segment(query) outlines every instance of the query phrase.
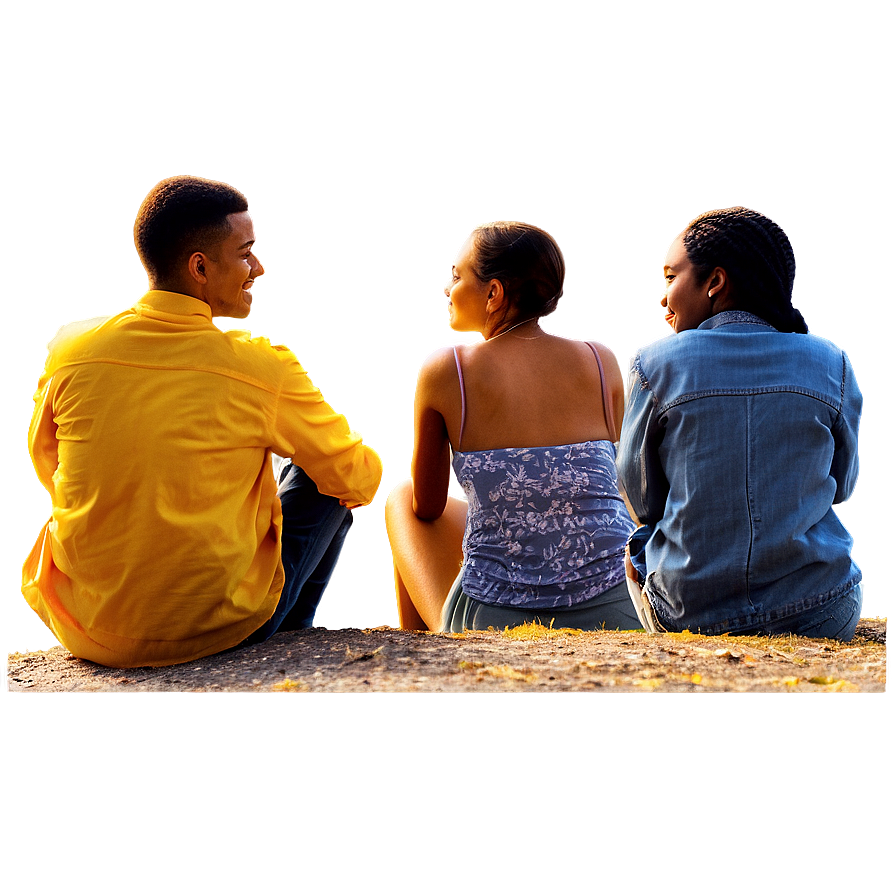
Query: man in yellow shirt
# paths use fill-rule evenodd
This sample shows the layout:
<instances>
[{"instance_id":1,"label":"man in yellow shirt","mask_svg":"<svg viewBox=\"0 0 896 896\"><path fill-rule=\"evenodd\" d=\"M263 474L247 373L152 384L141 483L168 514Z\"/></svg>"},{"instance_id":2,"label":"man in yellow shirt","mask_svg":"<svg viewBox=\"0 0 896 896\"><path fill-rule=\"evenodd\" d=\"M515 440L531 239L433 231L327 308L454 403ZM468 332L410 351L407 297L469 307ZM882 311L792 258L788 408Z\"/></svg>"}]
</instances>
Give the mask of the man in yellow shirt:
<instances>
[{"instance_id":1,"label":"man in yellow shirt","mask_svg":"<svg viewBox=\"0 0 896 896\"><path fill-rule=\"evenodd\" d=\"M244 318L250 313L253 282L265 272L253 250L255 236L245 197L228 185L192 177L174 177L159 183L143 201L134 227L135 243L149 278L149 291L135 306L117 316L64 327L52 342L36 396L28 443L35 468L52 499L52 513L23 568L23 593L31 606L72 654L109 666L126 667L180 663L269 637L276 632L310 626L351 522L350 509L372 501L383 471L379 458L325 401L291 351L244 332L222 332L211 321L217 316ZM291 459L275 482L271 453Z\"/></svg>"}]
</instances>

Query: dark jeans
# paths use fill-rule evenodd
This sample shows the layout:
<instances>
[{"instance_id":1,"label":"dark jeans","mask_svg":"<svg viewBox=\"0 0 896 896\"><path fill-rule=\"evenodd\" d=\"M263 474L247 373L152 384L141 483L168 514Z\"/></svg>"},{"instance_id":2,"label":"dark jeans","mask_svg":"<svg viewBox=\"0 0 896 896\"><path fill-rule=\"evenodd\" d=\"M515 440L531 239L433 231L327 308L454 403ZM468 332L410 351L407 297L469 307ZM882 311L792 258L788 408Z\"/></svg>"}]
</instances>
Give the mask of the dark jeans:
<instances>
[{"instance_id":1,"label":"dark jeans","mask_svg":"<svg viewBox=\"0 0 896 896\"><path fill-rule=\"evenodd\" d=\"M282 504L283 522L281 554L285 572L285 584L273 616L243 643L250 644L266 641L276 633L312 627L316 610L334 569L347 533L352 523L352 513L334 497L320 494L315 484L300 467L287 463L280 471L278 494Z\"/></svg>"},{"instance_id":2,"label":"dark jeans","mask_svg":"<svg viewBox=\"0 0 896 896\"><path fill-rule=\"evenodd\" d=\"M861 615L863 596L863 585L861 582L849 592L811 610L804 611L796 617L786 618L763 626L762 633L790 633L806 637L834 639L849 642L854 636L856 627Z\"/></svg>"}]
</instances>

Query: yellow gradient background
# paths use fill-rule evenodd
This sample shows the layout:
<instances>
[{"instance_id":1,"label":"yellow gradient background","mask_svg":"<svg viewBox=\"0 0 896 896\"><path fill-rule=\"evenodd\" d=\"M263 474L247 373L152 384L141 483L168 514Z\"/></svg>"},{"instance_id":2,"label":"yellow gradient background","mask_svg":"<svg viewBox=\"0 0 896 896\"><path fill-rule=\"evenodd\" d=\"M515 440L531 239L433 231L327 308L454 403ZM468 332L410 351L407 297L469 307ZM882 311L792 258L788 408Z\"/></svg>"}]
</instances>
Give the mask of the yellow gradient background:
<instances>
[{"instance_id":1,"label":"yellow gradient background","mask_svg":"<svg viewBox=\"0 0 896 896\"><path fill-rule=\"evenodd\" d=\"M384 458L384 482L374 505L360 511L317 621L328 628L397 625L382 507L389 489L409 472L413 386L420 362L435 348L467 338L449 331L443 289L458 248L474 225L494 219L521 219L549 230L565 253L569 277L558 311L544 322L552 333L605 342L625 367L639 346L668 334L660 303L664 252L692 217L710 208L746 204L777 220L793 242L797 263L794 299L813 332L836 341L851 357L866 402L860 434L862 469L855 496L837 512L856 540L854 556L865 575L865 616L889 612L887 514L892 504L893 287L892 33L883 3L707 2L605 4L580 2L310 3L158 2L138 5L52 2L14 5L4 13L4 376L3 647L8 651L48 648L55 642L18 594L21 565L51 508L27 458L26 431L47 342L65 322L118 312L141 297L147 283L132 243L132 222L143 196L163 176L193 174L231 182L248 196L263 266L248 321L218 321L291 346L328 399ZM351 698L277 702L259 698L5 696L7 773L24 827L7 839L16 857L12 873L38 887L88 879L96 892L333 892L388 886L392 892L643 892L646 884L678 892L754 892L761 879L743 872L748 855L781 869L772 889L825 893L865 887L846 874L856 851L882 848L882 828L843 818L827 800L853 798L858 773L875 775L885 740L880 719L889 697L818 703L730 697L683 700L444 698ZM835 831L838 859L823 845ZM890 771L877 797L892 796ZM53 808L50 830L37 807Z\"/></svg>"}]
</instances>

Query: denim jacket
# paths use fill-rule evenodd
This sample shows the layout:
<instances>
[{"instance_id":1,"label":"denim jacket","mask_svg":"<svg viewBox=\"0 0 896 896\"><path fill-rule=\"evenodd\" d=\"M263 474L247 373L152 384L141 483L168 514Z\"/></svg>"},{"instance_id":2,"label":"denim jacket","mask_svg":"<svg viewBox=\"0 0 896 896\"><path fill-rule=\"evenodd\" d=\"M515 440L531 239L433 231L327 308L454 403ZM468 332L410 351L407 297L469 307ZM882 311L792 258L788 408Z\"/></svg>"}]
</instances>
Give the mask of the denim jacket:
<instances>
[{"instance_id":1,"label":"denim jacket","mask_svg":"<svg viewBox=\"0 0 896 896\"><path fill-rule=\"evenodd\" d=\"M831 507L851 496L858 474L857 438L862 399L847 355L827 340L804 334L782 333L752 314L732 310L712 317L697 328L656 342L640 351L634 360L617 461L621 482L642 525L629 540L633 563L646 578L644 590L660 621L670 631L699 630L708 634L748 630L810 610L856 587L862 575L849 556L853 541Z\"/></svg>"}]
</instances>

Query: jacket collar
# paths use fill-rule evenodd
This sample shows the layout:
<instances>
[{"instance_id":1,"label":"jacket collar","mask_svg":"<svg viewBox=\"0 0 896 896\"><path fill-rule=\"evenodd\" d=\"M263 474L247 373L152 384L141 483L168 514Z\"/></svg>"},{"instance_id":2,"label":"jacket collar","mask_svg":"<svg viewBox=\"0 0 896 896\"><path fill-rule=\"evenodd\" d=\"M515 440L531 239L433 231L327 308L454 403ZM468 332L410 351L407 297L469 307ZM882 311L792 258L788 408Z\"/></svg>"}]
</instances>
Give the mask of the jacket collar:
<instances>
[{"instance_id":1,"label":"jacket collar","mask_svg":"<svg viewBox=\"0 0 896 896\"><path fill-rule=\"evenodd\" d=\"M704 330L713 329L732 324L749 324L758 325L772 330L776 329L765 320L755 315L748 312L736 310L722 312L708 319L699 325L697 329Z\"/></svg>"}]
</instances>

